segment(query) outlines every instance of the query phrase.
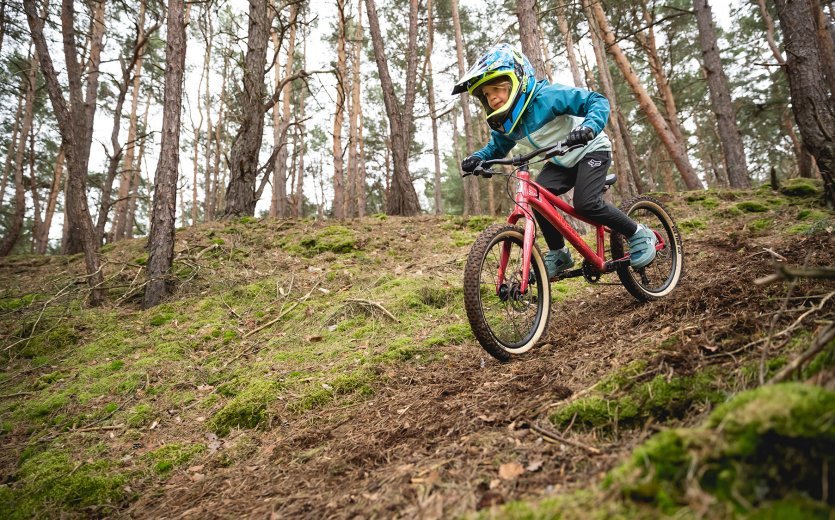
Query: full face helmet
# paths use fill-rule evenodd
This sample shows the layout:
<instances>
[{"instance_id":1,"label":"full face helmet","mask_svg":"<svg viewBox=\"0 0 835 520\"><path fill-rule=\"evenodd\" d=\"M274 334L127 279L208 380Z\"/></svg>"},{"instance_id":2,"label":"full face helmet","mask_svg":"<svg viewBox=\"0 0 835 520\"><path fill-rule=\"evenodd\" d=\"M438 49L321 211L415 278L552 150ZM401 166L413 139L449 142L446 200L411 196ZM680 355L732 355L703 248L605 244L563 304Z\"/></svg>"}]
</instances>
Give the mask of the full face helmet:
<instances>
[{"instance_id":1,"label":"full face helmet","mask_svg":"<svg viewBox=\"0 0 835 520\"><path fill-rule=\"evenodd\" d=\"M481 56L467 73L455 85L452 94L459 94L465 91L478 99L483 105L489 126L494 130L508 134L515 128L531 98L531 94L536 83L533 66L523 54L508 44L500 43L492 47ZM510 92L505 104L495 109L491 108L482 90L483 86L503 81L510 81Z\"/></svg>"}]
</instances>

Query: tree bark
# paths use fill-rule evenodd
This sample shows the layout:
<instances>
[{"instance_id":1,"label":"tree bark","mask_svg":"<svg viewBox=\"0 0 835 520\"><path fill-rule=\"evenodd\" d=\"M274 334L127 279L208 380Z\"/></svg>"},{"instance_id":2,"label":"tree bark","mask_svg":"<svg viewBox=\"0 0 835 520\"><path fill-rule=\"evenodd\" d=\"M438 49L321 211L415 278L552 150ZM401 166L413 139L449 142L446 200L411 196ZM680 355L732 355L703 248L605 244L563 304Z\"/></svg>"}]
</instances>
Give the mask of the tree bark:
<instances>
[{"instance_id":1,"label":"tree bark","mask_svg":"<svg viewBox=\"0 0 835 520\"><path fill-rule=\"evenodd\" d=\"M163 107L163 125L159 159L155 173L153 207L150 232L148 241L149 257L147 265L148 278L142 306L147 309L159 304L170 292L169 273L173 261L174 251L177 178L178 174L180 128L183 80L185 64L186 46L186 27L184 21L184 0L168 0L165 84ZM257 71L263 71L263 67Z\"/></svg>"},{"instance_id":2,"label":"tree bark","mask_svg":"<svg viewBox=\"0 0 835 520\"><path fill-rule=\"evenodd\" d=\"M617 111L617 116L627 158L632 176L632 182L638 195L647 192L646 187L641 176L641 170L638 164L638 157L632 140L627 121L619 107Z\"/></svg>"},{"instance_id":3,"label":"tree bark","mask_svg":"<svg viewBox=\"0 0 835 520\"><path fill-rule=\"evenodd\" d=\"M338 32L337 37L337 62L336 111L334 116L332 149L333 157L333 187L334 191L333 208L333 214L336 219L345 219L345 176L342 143L342 130L346 97L345 81L347 80L346 66L345 33L345 14L346 0L336 0Z\"/></svg>"},{"instance_id":4,"label":"tree bark","mask_svg":"<svg viewBox=\"0 0 835 520\"><path fill-rule=\"evenodd\" d=\"M349 123L349 137L348 178L352 184L351 193L352 197L347 206L350 217L356 216L361 217L365 209L361 207L361 196L365 191L364 178L359 169L359 134L361 130L359 126L359 116L361 109L361 77L360 73L362 44L362 0L358 0L357 7L357 20L353 40L351 74L351 97ZM363 180L359 180L362 175Z\"/></svg>"},{"instance_id":5,"label":"tree bark","mask_svg":"<svg viewBox=\"0 0 835 520\"><path fill-rule=\"evenodd\" d=\"M462 179L464 200L463 211L464 216L481 213L480 197L478 180L472 175ZM459 78L465 74L466 68L464 54L465 50L458 6L458 0L450 0L450 5L455 35L456 51ZM476 152L476 145L473 138L474 131L470 109L469 93L461 93L460 98L464 128L465 141L467 147L466 154Z\"/></svg>"},{"instance_id":6,"label":"tree bark","mask_svg":"<svg viewBox=\"0 0 835 520\"><path fill-rule=\"evenodd\" d=\"M434 88L434 79L431 58L434 42L434 27L432 7L433 7L432 0L427 0L427 42L425 54L425 62L427 65L426 86L428 93L428 100L431 123L433 144L434 172L433 182L434 194L434 213L440 216L443 212L443 200L441 190L441 172L440 157Z\"/></svg>"},{"instance_id":7,"label":"tree bark","mask_svg":"<svg viewBox=\"0 0 835 520\"><path fill-rule=\"evenodd\" d=\"M804 144L814 156L824 181L826 196L829 204L835 205L835 105L824 75L818 45L814 17L808 0L776 0L780 23L784 37L784 44L786 51L786 68L790 89L793 110Z\"/></svg>"},{"instance_id":8,"label":"tree bark","mask_svg":"<svg viewBox=\"0 0 835 520\"><path fill-rule=\"evenodd\" d=\"M227 88L229 64L229 53L224 53L224 63L222 71L220 97L218 111L218 120L215 126L214 143L214 161L212 169L213 179L212 185L213 189L210 198L210 208L209 213L213 221L218 209L223 206L223 197L226 192L222 188L225 184L225 168L224 171L224 178L222 182L220 178L221 162L221 141L226 129L225 111L227 103Z\"/></svg>"},{"instance_id":9,"label":"tree bark","mask_svg":"<svg viewBox=\"0 0 835 520\"><path fill-rule=\"evenodd\" d=\"M145 152L146 140L144 137L140 142L139 151L131 168L132 176L130 192L127 209L127 216L125 225L124 238L132 239L135 225L137 201L139 194L139 189L141 182L141 167ZM151 95L149 94L146 99L142 125L142 130L147 129L149 111L151 104Z\"/></svg>"},{"instance_id":10,"label":"tree bark","mask_svg":"<svg viewBox=\"0 0 835 520\"><path fill-rule=\"evenodd\" d=\"M230 179L226 194L225 217L254 216L256 201L256 178L258 171L258 158L263 135L264 113L261 107L264 103L264 76L270 20L267 10L267 0L249 0L249 27L243 73L243 91L240 103L241 124L230 151Z\"/></svg>"},{"instance_id":11,"label":"tree bark","mask_svg":"<svg viewBox=\"0 0 835 520\"><path fill-rule=\"evenodd\" d=\"M0 208L3 208L3 201L9 177L12 172L11 168L13 167L17 148L17 140L25 97L25 90L21 90L19 94L17 107L12 125L12 136L7 149L7 153L2 176L2 180L0 180Z\"/></svg>"},{"instance_id":12,"label":"tree bark","mask_svg":"<svg viewBox=\"0 0 835 520\"><path fill-rule=\"evenodd\" d=\"M405 98L402 105L397 101L388 67L388 63L374 0L366 0L366 4L370 30L384 98L384 102L389 121L393 166L392 184L387 197L386 212L391 215L400 215L407 216L417 214L420 210L418 199L409 171L409 152L412 136L411 127L416 90L416 77L418 52L407 52L407 63L405 80L406 86ZM416 49L417 39L417 22L418 0L409 0L408 49Z\"/></svg>"},{"instance_id":13,"label":"tree bark","mask_svg":"<svg viewBox=\"0 0 835 520\"><path fill-rule=\"evenodd\" d=\"M274 146L279 150L276 156L273 177L273 191L270 212L270 216L274 218L284 218L287 214L287 195L286 190L287 174L288 147L286 143L288 129L290 125L292 116L290 106L291 94L293 87L292 82L284 85L280 115L277 106L273 108L274 126ZM291 7L289 20L290 30L288 41L287 59L284 69L284 77L289 77L292 73L294 65L296 35L299 4L294 2ZM273 32L273 42L277 53L280 46L278 32ZM275 66L275 79L277 85L280 81L280 68Z\"/></svg>"},{"instance_id":14,"label":"tree bark","mask_svg":"<svg viewBox=\"0 0 835 520\"><path fill-rule=\"evenodd\" d=\"M127 218L128 199L134 176L133 168L137 134L137 113L140 91L142 70L144 58L144 43L146 42L144 26L145 20L146 0L141 0L138 19L138 33L137 42L142 42L143 46L139 50L136 61L132 87L131 110L129 122L127 141L126 141L119 187L114 213L114 223L110 241L118 241L125 238L125 229Z\"/></svg>"},{"instance_id":15,"label":"tree bark","mask_svg":"<svg viewBox=\"0 0 835 520\"><path fill-rule=\"evenodd\" d=\"M824 72L825 77L829 86L831 96L835 94L835 50L831 33L830 34L831 23L827 18L822 8L820 0L810 0L811 4L812 13L815 19L816 32L817 36L819 53Z\"/></svg>"},{"instance_id":16,"label":"tree bark","mask_svg":"<svg viewBox=\"0 0 835 520\"><path fill-rule=\"evenodd\" d=\"M306 141L305 114L305 109L307 94L307 87L306 85L301 88L298 112L296 116L296 120L298 125L299 145L299 157L298 172L296 176L296 181L294 215L297 218L304 218L304 204L303 181L305 174L305 156L307 152ZM302 34L303 38L302 64L302 68L306 70L307 66L307 35L303 30Z\"/></svg>"},{"instance_id":17,"label":"tree bark","mask_svg":"<svg viewBox=\"0 0 835 520\"><path fill-rule=\"evenodd\" d=\"M19 239L22 230L26 209L24 177L24 158L26 150L27 140L32 132L32 128L37 74L37 51L33 51L29 61L28 70L21 80L21 92L25 92L24 97L23 119L21 124L20 139L15 150L14 167L14 185L15 189L14 204L15 209L9 226L4 237L0 241L0 256L8 256Z\"/></svg>"},{"instance_id":18,"label":"tree bark","mask_svg":"<svg viewBox=\"0 0 835 520\"><path fill-rule=\"evenodd\" d=\"M59 147L58 154L55 161L53 172L53 177L49 195L45 209L43 221L36 234L35 239L35 254L45 254L48 246L49 232L57 203L57 198L62 188L62 184L64 165L64 156L63 149Z\"/></svg>"},{"instance_id":19,"label":"tree bark","mask_svg":"<svg viewBox=\"0 0 835 520\"><path fill-rule=\"evenodd\" d=\"M211 81L207 80L205 84L204 103L206 114L207 127L206 131L204 153L204 185L203 218L204 222L211 221L213 217L209 211L213 191L212 184L212 171L211 166L213 128L211 91L210 88ZM200 26L205 29L206 54L204 62L205 76L210 77L211 52L214 40L214 36L212 20L213 18L209 12L204 12L204 17L205 23Z\"/></svg>"},{"instance_id":20,"label":"tree bark","mask_svg":"<svg viewBox=\"0 0 835 520\"><path fill-rule=\"evenodd\" d=\"M84 254L88 283L91 289L88 302L95 306L103 300L103 279L97 254L98 246L87 203L86 178L98 89L98 73L104 28L104 2L94 2L90 37L91 49L87 64L86 95L82 93L82 71L77 55L74 4L73 0L63 0L61 15L64 53L70 98L69 105L65 99L43 32L44 21L37 14L34 0L24 0L24 7L51 103L59 126L68 172L67 216L76 233L69 233L78 237Z\"/></svg>"},{"instance_id":21,"label":"tree bark","mask_svg":"<svg viewBox=\"0 0 835 520\"><path fill-rule=\"evenodd\" d=\"M564 4L559 1L556 4L556 9L555 14L558 27L563 37L566 49L566 53L575 87L582 87L583 83L574 48L573 36L569 28L565 12Z\"/></svg>"},{"instance_id":22,"label":"tree bark","mask_svg":"<svg viewBox=\"0 0 835 520\"><path fill-rule=\"evenodd\" d=\"M590 22L590 35L595 56L597 62L600 81L604 93L610 104L610 112L608 120L608 125L614 146L613 152L615 167L622 180L619 184L624 195L630 197L635 194L635 189L631 181L632 173L625 152L625 146L619 120L617 116L618 110L618 105L612 79L610 75L603 42L599 34L599 30L591 20L593 20L593 14L588 6L588 0L583 0L583 7Z\"/></svg>"},{"instance_id":23,"label":"tree bark","mask_svg":"<svg viewBox=\"0 0 835 520\"><path fill-rule=\"evenodd\" d=\"M707 0L693 0L699 34L703 65L707 79L711 102L716 119L726 169L731 188L751 188L742 138L736 122L736 117L728 83L719 53L711 8Z\"/></svg>"},{"instance_id":24,"label":"tree bark","mask_svg":"<svg viewBox=\"0 0 835 520\"><path fill-rule=\"evenodd\" d=\"M618 45L599 2L592 2L592 9L605 41L609 52L613 57L620 70L637 100L642 111L646 114L650 124L654 127L666 149L679 171L687 189L694 190L703 188L688 158L684 144L676 138L645 89L641 84L628 59Z\"/></svg>"}]
</instances>

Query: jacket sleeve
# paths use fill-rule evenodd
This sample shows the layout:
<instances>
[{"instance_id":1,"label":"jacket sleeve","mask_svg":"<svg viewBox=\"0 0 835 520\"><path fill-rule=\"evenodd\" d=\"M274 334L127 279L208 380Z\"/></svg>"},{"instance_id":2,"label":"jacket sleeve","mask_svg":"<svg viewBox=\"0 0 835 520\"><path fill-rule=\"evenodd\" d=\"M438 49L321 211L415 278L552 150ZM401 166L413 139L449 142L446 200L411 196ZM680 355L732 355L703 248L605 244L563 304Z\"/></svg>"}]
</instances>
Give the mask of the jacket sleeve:
<instances>
[{"instance_id":1,"label":"jacket sleeve","mask_svg":"<svg viewBox=\"0 0 835 520\"><path fill-rule=\"evenodd\" d=\"M554 84L543 90L542 95L547 96L547 101L551 108L554 117L566 114L584 118L582 125L591 128L596 136L603 130L608 120L610 112L610 105L608 100L601 94L584 89Z\"/></svg>"},{"instance_id":2,"label":"jacket sleeve","mask_svg":"<svg viewBox=\"0 0 835 520\"><path fill-rule=\"evenodd\" d=\"M501 133L494 130L491 132L491 136L490 140L485 147L472 154L484 160L488 160L504 158L516 144L513 140L507 137Z\"/></svg>"}]
</instances>

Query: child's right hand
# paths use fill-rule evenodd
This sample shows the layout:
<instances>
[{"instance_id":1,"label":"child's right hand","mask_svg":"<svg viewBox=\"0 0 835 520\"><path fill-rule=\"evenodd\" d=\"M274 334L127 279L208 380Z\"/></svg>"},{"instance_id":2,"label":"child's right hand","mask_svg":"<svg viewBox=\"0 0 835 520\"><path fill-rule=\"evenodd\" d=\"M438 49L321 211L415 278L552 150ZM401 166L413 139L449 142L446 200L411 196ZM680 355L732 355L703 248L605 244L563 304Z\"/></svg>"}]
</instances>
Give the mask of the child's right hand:
<instances>
[{"instance_id":1,"label":"child's right hand","mask_svg":"<svg viewBox=\"0 0 835 520\"><path fill-rule=\"evenodd\" d=\"M470 155L463 160L461 164L461 168L463 172L469 173L473 173L478 166L484 160L479 157L472 155Z\"/></svg>"}]
</instances>

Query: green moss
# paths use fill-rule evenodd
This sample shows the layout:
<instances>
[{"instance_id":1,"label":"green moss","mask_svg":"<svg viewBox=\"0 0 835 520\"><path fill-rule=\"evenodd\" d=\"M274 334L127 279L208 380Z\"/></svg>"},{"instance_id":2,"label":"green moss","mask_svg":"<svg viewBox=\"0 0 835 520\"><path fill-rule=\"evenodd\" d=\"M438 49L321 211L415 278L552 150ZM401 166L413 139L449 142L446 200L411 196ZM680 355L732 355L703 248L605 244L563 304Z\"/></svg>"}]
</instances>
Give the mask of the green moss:
<instances>
[{"instance_id":1,"label":"green moss","mask_svg":"<svg viewBox=\"0 0 835 520\"><path fill-rule=\"evenodd\" d=\"M714 410L702 428L667 430L656 435L635 451L629 461L609 473L603 486L618 490L623 498L650 504L668 514L698 498L690 490L709 493L719 500L717 511L759 518L784 518L790 515L822 510L820 504L807 499L821 500L822 494L821 481L835 477L831 468L828 475L821 474L835 462L835 394L817 387L792 383L761 387L741 394ZM798 501L797 496L808 497Z\"/></svg>"},{"instance_id":2,"label":"green moss","mask_svg":"<svg viewBox=\"0 0 835 520\"><path fill-rule=\"evenodd\" d=\"M125 494L124 487L128 480L126 475L113 468L108 460L99 459L86 461L73 461L63 452L50 450L35 455L23 462L16 474L14 488L0 486L0 515L8 519L46 516L65 516L66 512L85 510L89 516L96 510L109 511L122 500ZM109 509L102 509L105 505Z\"/></svg>"},{"instance_id":3,"label":"green moss","mask_svg":"<svg viewBox=\"0 0 835 520\"><path fill-rule=\"evenodd\" d=\"M784 195L792 197L811 197L821 195L822 191L819 181L815 183L812 179L798 178L790 179L783 182L779 191Z\"/></svg>"},{"instance_id":4,"label":"green moss","mask_svg":"<svg viewBox=\"0 0 835 520\"><path fill-rule=\"evenodd\" d=\"M251 216L242 216L238 221L239 223L244 224L248 224L258 222L259 219L255 217Z\"/></svg>"},{"instance_id":5,"label":"green moss","mask_svg":"<svg viewBox=\"0 0 835 520\"><path fill-rule=\"evenodd\" d=\"M251 383L212 417L208 423L209 429L221 436L227 435L232 428L254 428L264 425L269 418L268 406L277 398L281 387L278 383L268 380L256 380Z\"/></svg>"},{"instance_id":6,"label":"green moss","mask_svg":"<svg viewBox=\"0 0 835 520\"><path fill-rule=\"evenodd\" d=\"M126 419L127 426L134 428L141 428L149 423L153 411L151 406L146 403L142 403L131 408Z\"/></svg>"},{"instance_id":7,"label":"green moss","mask_svg":"<svg viewBox=\"0 0 835 520\"><path fill-rule=\"evenodd\" d=\"M435 331L431 337L425 341L424 345L428 347L450 345L458 345L463 343L468 340L473 339L472 331L469 325L465 323L454 323L446 326L440 329Z\"/></svg>"},{"instance_id":8,"label":"green moss","mask_svg":"<svg viewBox=\"0 0 835 520\"><path fill-rule=\"evenodd\" d=\"M601 384L601 392L609 390L611 397L599 394L580 399L556 410L550 418L554 424L564 427L573 422L577 426L588 428L612 428L616 421L619 426L630 427L643 424L650 417L661 422L670 419L683 417L689 409L695 405L705 403L715 404L724 400L724 394L716 390L716 384L710 371L691 376L674 377L668 380L665 376L657 376L649 381L630 385L625 393L613 391L626 387L630 371L634 371L637 367L629 367Z\"/></svg>"},{"instance_id":9,"label":"green moss","mask_svg":"<svg viewBox=\"0 0 835 520\"><path fill-rule=\"evenodd\" d=\"M717 198L713 197L707 197L700 202L700 205L704 208L709 209L713 209L719 206L719 201Z\"/></svg>"},{"instance_id":10,"label":"green moss","mask_svg":"<svg viewBox=\"0 0 835 520\"><path fill-rule=\"evenodd\" d=\"M161 326L168 323L174 319L176 315L172 312L160 312L151 317L150 322L149 322L151 326Z\"/></svg>"},{"instance_id":11,"label":"green moss","mask_svg":"<svg viewBox=\"0 0 835 520\"><path fill-rule=\"evenodd\" d=\"M357 245L357 240L352 230L343 226L336 225L329 226L311 235L304 237L300 240L299 245L302 249L300 252L306 256L311 256L327 252L332 252L338 254L342 254L349 253L355 249Z\"/></svg>"},{"instance_id":12,"label":"green moss","mask_svg":"<svg viewBox=\"0 0 835 520\"><path fill-rule=\"evenodd\" d=\"M165 475L175 468L186 463L202 453L206 451L206 446L198 443L193 444L179 443L171 443L145 454L144 457L149 463L156 473L161 475Z\"/></svg>"},{"instance_id":13,"label":"green moss","mask_svg":"<svg viewBox=\"0 0 835 520\"><path fill-rule=\"evenodd\" d=\"M735 205L732 205L725 208L718 210L715 214L716 217L723 218L733 218L741 216L743 213L743 211Z\"/></svg>"},{"instance_id":14,"label":"green moss","mask_svg":"<svg viewBox=\"0 0 835 520\"><path fill-rule=\"evenodd\" d=\"M485 229L495 222L494 218L490 216L472 216L467 220L466 225L469 229L479 232Z\"/></svg>"},{"instance_id":15,"label":"green moss","mask_svg":"<svg viewBox=\"0 0 835 520\"><path fill-rule=\"evenodd\" d=\"M797 216L798 220L813 220L815 221L827 218L829 215L825 212L813 209L806 208L799 210Z\"/></svg>"},{"instance_id":16,"label":"green moss","mask_svg":"<svg viewBox=\"0 0 835 520\"><path fill-rule=\"evenodd\" d=\"M50 394L38 400L31 400L27 401L23 409L26 417L30 419L38 419L48 416L69 404L69 398L63 393L58 394Z\"/></svg>"},{"instance_id":17,"label":"green moss","mask_svg":"<svg viewBox=\"0 0 835 520\"><path fill-rule=\"evenodd\" d=\"M802 372L801 379L806 380L819 373L823 370L835 366L835 340L831 340L803 369Z\"/></svg>"},{"instance_id":18,"label":"green moss","mask_svg":"<svg viewBox=\"0 0 835 520\"><path fill-rule=\"evenodd\" d=\"M751 200L743 201L736 204L736 208L744 212L755 213L759 213L768 211L768 207L763 203Z\"/></svg>"},{"instance_id":19,"label":"green moss","mask_svg":"<svg viewBox=\"0 0 835 520\"><path fill-rule=\"evenodd\" d=\"M38 325L33 334L32 330L35 326L34 321L23 326L19 331L18 336L22 338L29 338L22 343L21 354L26 357L31 358L43 355L48 355L54 352L65 352L78 344L81 338L80 334L73 325L64 323L57 324L48 329L43 328L43 321Z\"/></svg>"},{"instance_id":20,"label":"green moss","mask_svg":"<svg viewBox=\"0 0 835 520\"><path fill-rule=\"evenodd\" d=\"M6 312L16 310L30 305L38 301L42 301L48 298L44 295L36 293L32 293L18 297L6 298L0 298L0 312Z\"/></svg>"},{"instance_id":21,"label":"green moss","mask_svg":"<svg viewBox=\"0 0 835 520\"><path fill-rule=\"evenodd\" d=\"M301 398L290 404L289 409L294 412L298 413L321 407L334 400L339 395L356 394L366 397L373 394L372 382L374 377L369 371L360 370L349 373L340 375L328 383L318 383L310 388Z\"/></svg>"},{"instance_id":22,"label":"green moss","mask_svg":"<svg viewBox=\"0 0 835 520\"><path fill-rule=\"evenodd\" d=\"M685 232L689 232L701 229L705 229L707 227L707 223L703 219L699 218L688 218L678 222L678 226L681 231Z\"/></svg>"},{"instance_id":23,"label":"green moss","mask_svg":"<svg viewBox=\"0 0 835 520\"><path fill-rule=\"evenodd\" d=\"M773 223L773 219L769 218L761 218L753 220L749 224L749 228L753 231L757 232L761 232L766 230L772 227Z\"/></svg>"}]
</instances>

